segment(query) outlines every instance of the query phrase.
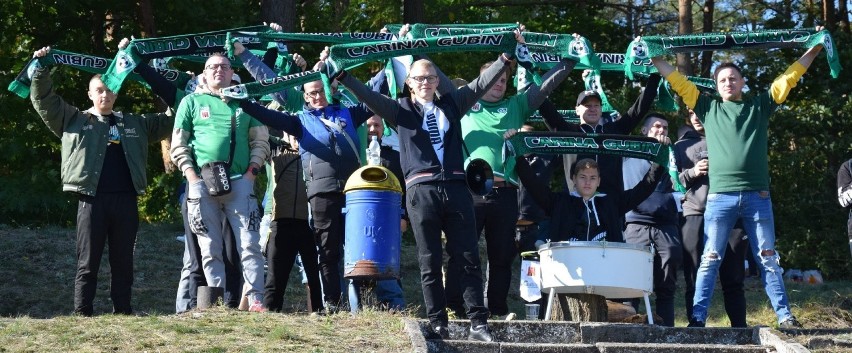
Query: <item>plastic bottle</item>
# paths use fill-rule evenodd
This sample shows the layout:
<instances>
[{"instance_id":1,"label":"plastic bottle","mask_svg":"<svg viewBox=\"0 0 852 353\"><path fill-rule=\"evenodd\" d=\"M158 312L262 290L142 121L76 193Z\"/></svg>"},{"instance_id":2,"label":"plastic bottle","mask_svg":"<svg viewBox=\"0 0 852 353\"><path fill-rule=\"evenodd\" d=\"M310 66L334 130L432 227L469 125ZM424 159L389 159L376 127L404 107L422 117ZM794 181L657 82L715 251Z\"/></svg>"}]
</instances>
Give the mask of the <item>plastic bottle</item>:
<instances>
[{"instance_id":1,"label":"plastic bottle","mask_svg":"<svg viewBox=\"0 0 852 353\"><path fill-rule=\"evenodd\" d=\"M372 140L369 145L367 152L368 165L377 165L375 166L381 165L380 150L380 146L376 136L372 136Z\"/></svg>"}]
</instances>

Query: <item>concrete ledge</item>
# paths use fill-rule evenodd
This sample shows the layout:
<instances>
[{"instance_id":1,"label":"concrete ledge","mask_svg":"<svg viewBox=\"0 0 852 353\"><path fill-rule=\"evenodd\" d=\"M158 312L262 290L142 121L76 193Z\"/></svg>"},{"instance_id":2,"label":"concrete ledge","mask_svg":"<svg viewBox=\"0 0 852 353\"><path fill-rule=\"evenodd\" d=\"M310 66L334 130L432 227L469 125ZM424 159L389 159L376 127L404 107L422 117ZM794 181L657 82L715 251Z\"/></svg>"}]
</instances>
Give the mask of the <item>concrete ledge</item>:
<instances>
[{"instance_id":1,"label":"concrete ledge","mask_svg":"<svg viewBox=\"0 0 852 353\"><path fill-rule=\"evenodd\" d=\"M778 336L773 331L775 330L765 327L760 327L758 335L759 339L759 344L766 346L774 347L777 353L806 353L810 351L801 344L785 340Z\"/></svg>"},{"instance_id":2,"label":"concrete ledge","mask_svg":"<svg viewBox=\"0 0 852 353\"><path fill-rule=\"evenodd\" d=\"M698 353L763 353L767 352L767 347L755 345L730 345L708 344L655 344L633 343L600 343L595 345L600 353L644 353L648 352L661 353L679 353L683 352Z\"/></svg>"},{"instance_id":3,"label":"concrete ledge","mask_svg":"<svg viewBox=\"0 0 852 353\"><path fill-rule=\"evenodd\" d=\"M582 343L592 344L604 342L641 343L716 344L739 345L757 344L754 335L754 329L747 328L675 328L647 325L608 323L582 323L580 328Z\"/></svg>"}]
</instances>

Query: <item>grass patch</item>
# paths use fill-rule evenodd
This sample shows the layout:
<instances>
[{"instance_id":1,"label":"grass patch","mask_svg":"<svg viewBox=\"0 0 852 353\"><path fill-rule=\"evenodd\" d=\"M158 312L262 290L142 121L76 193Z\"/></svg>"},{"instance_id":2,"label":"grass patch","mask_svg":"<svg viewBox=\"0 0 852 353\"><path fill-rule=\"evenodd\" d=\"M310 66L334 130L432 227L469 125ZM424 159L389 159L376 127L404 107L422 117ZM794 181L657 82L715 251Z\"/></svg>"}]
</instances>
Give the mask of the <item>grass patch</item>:
<instances>
[{"instance_id":1,"label":"grass patch","mask_svg":"<svg viewBox=\"0 0 852 353\"><path fill-rule=\"evenodd\" d=\"M74 231L66 228L11 228L0 224L0 277L6 280L0 292L0 342L5 342L0 352L42 352L46 351L79 352L127 351L168 352L338 352L342 351L387 352L411 351L411 347L404 332L402 319L424 317L414 241L407 235L403 240L402 279L408 308L404 312L394 313L367 308L355 315L344 312L327 316L311 316L306 313L306 292L298 273L293 270L285 298L287 314L254 314L219 308L199 312L174 314L175 293L182 259L183 245L174 239L183 229L169 225L142 225L136 244L133 296L134 310L147 316L120 316L109 314L112 308L109 296L109 267L107 261L102 263L95 303L96 318L73 317ZM809 328L852 328L852 282L830 280L822 285L787 283L794 314ZM775 317L759 280L749 279L746 284L749 325L775 326ZM716 292L710 314L708 326L728 326L722 303L722 293ZM524 315L524 307L519 295L517 275L513 276L509 300L510 310L520 316ZM676 296L676 324L686 326L682 289ZM517 260L514 272L519 272Z\"/></svg>"}]
</instances>

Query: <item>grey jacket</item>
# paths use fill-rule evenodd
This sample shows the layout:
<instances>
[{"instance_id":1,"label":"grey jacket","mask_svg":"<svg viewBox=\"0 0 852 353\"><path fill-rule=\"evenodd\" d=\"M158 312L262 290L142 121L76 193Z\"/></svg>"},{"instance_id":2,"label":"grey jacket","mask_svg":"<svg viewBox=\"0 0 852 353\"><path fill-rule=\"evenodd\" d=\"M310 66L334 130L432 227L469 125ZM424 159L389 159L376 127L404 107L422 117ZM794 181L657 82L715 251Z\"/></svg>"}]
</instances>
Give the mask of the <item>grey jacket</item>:
<instances>
[{"instance_id":1,"label":"grey jacket","mask_svg":"<svg viewBox=\"0 0 852 353\"><path fill-rule=\"evenodd\" d=\"M709 180L708 176L695 176L692 169L698 161L707 156L707 146L705 137L694 130L689 130L684 135L674 146L676 163L681 184L687 189L682 204L684 216L697 215L703 215L705 210L707 197L709 190Z\"/></svg>"}]
</instances>

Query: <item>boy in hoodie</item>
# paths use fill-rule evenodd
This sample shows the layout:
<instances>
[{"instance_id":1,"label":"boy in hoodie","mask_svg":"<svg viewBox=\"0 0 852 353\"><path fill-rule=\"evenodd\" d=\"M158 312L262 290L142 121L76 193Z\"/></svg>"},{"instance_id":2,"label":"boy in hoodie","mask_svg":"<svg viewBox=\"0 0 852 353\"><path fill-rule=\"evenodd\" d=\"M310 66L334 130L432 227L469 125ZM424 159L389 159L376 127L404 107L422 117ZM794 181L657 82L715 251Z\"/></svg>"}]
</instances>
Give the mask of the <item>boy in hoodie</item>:
<instances>
[{"instance_id":1,"label":"boy in hoodie","mask_svg":"<svg viewBox=\"0 0 852 353\"><path fill-rule=\"evenodd\" d=\"M612 195L597 192L602 181L598 163L591 159L582 159L576 162L571 171L571 177L577 190L570 192L551 192L547 184L537 183L535 174L524 156L516 156L516 171L521 181L536 202L551 219L550 230L550 241L605 241L624 242L621 219L625 213L636 207L654 191L662 176L664 168L653 162L648 171L634 188ZM511 129L505 134L506 138L512 137L516 131Z\"/></svg>"}]
</instances>

